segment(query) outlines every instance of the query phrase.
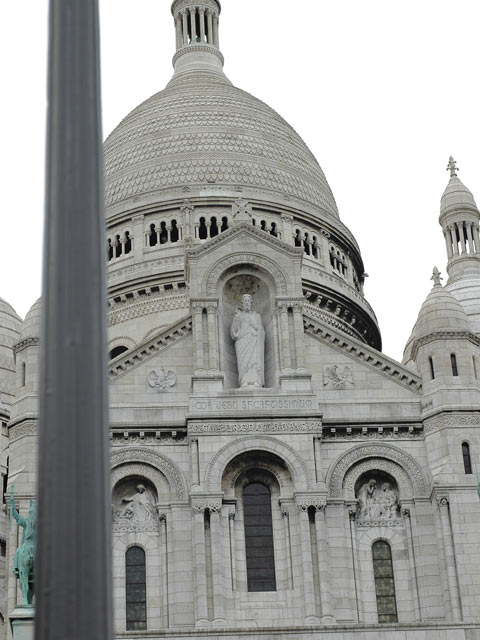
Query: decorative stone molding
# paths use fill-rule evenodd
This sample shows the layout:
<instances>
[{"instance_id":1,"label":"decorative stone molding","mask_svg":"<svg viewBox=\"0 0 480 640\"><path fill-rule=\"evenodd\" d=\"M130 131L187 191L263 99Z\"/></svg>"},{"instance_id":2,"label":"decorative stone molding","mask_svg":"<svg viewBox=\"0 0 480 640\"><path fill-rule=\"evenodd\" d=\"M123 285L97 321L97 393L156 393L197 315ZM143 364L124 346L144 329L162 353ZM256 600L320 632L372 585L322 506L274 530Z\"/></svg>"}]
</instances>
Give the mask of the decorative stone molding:
<instances>
[{"instance_id":1,"label":"decorative stone molding","mask_svg":"<svg viewBox=\"0 0 480 640\"><path fill-rule=\"evenodd\" d=\"M198 6L200 2L193 0L176 0L172 7L172 12L174 16L177 12L182 12L188 8L194 8ZM212 11L214 15L219 15L220 5L214 0L200 0L203 7Z\"/></svg>"},{"instance_id":2,"label":"decorative stone molding","mask_svg":"<svg viewBox=\"0 0 480 640\"><path fill-rule=\"evenodd\" d=\"M288 467L296 489L307 489L312 487L312 482L310 470L304 459L289 445L273 437L263 435L253 439L249 436L243 437L227 444L218 451L209 462L205 474L205 485L208 491L212 492L220 490L223 472L228 463L238 455L247 451L267 451L283 459Z\"/></svg>"},{"instance_id":3,"label":"decorative stone molding","mask_svg":"<svg viewBox=\"0 0 480 640\"><path fill-rule=\"evenodd\" d=\"M252 217L252 207L250 203L242 198L239 198L233 203L232 208L232 213L234 222L240 222L245 221L250 222Z\"/></svg>"},{"instance_id":4,"label":"decorative stone molding","mask_svg":"<svg viewBox=\"0 0 480 640\"><path fill-rule=\"evenodd\" d=\"M480 426L480 413L468 414L456 414L452 413L452 414L438 416L425 420L424 425L425 433L427 434L433 431L447 427Z\"/></svg>"},{"instance_id":5,"label":"decorative stone molding","mask_svg":"<svg viewBox=\"0 0 480 640\"><path fill-rule=\"evenodd\" d=\"M182 340L192 331L192 317L188 316L169 327L150 341L129 352L123 357L116 359L114 365L109 367L109 378L112 379L127 372L166 350Z\"/></svg>"},{"instance_id":6,"label":"decorative stone molding","mask_svg":"<svg viewBox=\"0 0 480 640\"><path fill-rule=\"evenodd\" d=\"M394 439L419 439L423 437L423 424L388 424L384 425L380 424L368 425L337 425L333 426L329 425L323 425L323 438L326 440L347 440Z\"/></svg>"},{"instance_id":7,"label":"decorative stone molding","mask_svg":"<svg viewBox=\"0 0 480 640\"><path fill-rule=\"evenodd\" d=\"M306 511L312 507L315 511L320 511L325 512L326 508L326 498L319 496L298 496L297 494L295 501L298 511Z\"/></svg>"},{"instance_id":8,"label":"decorative stone molding","mask_svg":"<svg viewBox=\"0 0 480 640\"><path fill-rule=\"evenodd\" d=\"M210 501L210 500L206 502L202 502L192 501L192 509L197 512L204 512L207 510L214 513L219 513L221 509L222 505L222 501Z\"/></svg>"},{"instance_id":9,"label":"decorative stone molding","mask_svg":"<svg viewBox=\"0 0 480 640\"><path fill-rule=\"evenodd\" d=\"M164 474L157 469L148 464L131 462L124 465L121 465L112 470L110 477L112 490L120 481L133 476L137 476L142 477L150 481L155 487L157 491L157 495L163 493L168 481Z\"/></svg>"},{"instance_id":10,"label":"decorative stone molding","mask_svg":"<svg viewBox=\"0 0 480 640\"><path fill-rule=\"evenodd\" d=\"M220 60L222 65L224 64L224 57L220 50L213 46L210 46L206 44L199 44L193 43L185 46L178 50L173 57L172 62L174 66L180 57L193 51L199 51L213 54Z\"/></svg>"},{"instance_id":11,"label":"decorative stone molding","mask_svg":"<svg viewBox=\"0 0 480 640\"><path fill-rule=\"evenodd\" d=\"M9 440L11 444L13 442L24 436L36 435L37 430L36 423L21 423L17 425L9 428Z\"/></svg>"},{"instance_id":12,"label":"decorative stone molding","mask_svg":"<svg viewBox=\"0 0 480 640\"><path fill-rule=\"evenodd\" d=\"M304 317L304 327L305 333L342 351L351 358L358 361L419 395L422 388L422 382L420 377L415 375L409 370L393 360L389 359L381 353L363 343L357 342L354 338L338 333L331 328L321 324L314 319L308 317Z\"/></svg>"},{"instance_id":13,"label":"decorative stone molding","mask_svg":"<svg viewBox=\"0 0 480 640\"><path fill-rule=\"evenodd\" d=\"M136 302L130 301L124 306L109 311L108 316L108 326L113 326L131 319L141 317L155 313L159 313L166 311L181 309L188 309L189 305L189 298L184 292L175 294L152 294L148 299L140 299Z\"/></svg>"},{"instance_id":14,"label":"decorative stone molding","mask_svg":"<svg viewBox=\"0 0 480 640\"><path fill-rule=\"evenodd\" d=\"M342 455L332 466L327 475L327 487L329 487L329 498L341 498L345 493L352 500L355 479L364 472L377 469L386 471L396 479L401 489L401 499L411 497L413 488L413 496L427 496L427 485L422 472L416 461L408 454L403 451L392 446L380 444L369 444L356 447ZM363 466L361 471L353 471L347 475L347 471L360 462ZM396 463L388 466L387 461ZM348 476L348 485L345 484Z\"/></svg>"},{"instance_id":15,"label":"decorative stone molding","mask_svg":"<svg viewBox=\"0 0 480 640\"><path fill-rule=\"evenodd\" d=\"M449 339L455 340L464 339L468 340L476 346L480 346L480 337L473 333L468 331L436 331L438 332L433 332L421 338L415 340L412 349L411 358L415 361L419 348L422 346L436 340Z\"/></svg>"},{"instance_id":16,"label":"decorative stone molding","mask_svg":"<svg viewBox=\"0 0 480 640\"><path fill-rule=\"evenodd\" d=\"M286 294L289 280L288 276L284 274L277 264L268 258L259 254L246 252L230 254L220 259L216 264L211 267L204 280L204 288L208 295L216 295L218 281L223 273L233 266L252 265L267 272L275 282L278 293Z\"/></svg>"},{"instance_id":17,"label":"decorative stone molding","mask_svg":"<svg viewBox=\"0 0 480 640\"><path fill-rule=\"evenodd\" d=\"M15 355L24 349L29 347L31 346L35 346L39 345L40 341L40 337L29 337L24 339L13 345L13 350Z\"/></svg>"},{"instance_id":18,"label":"decorative stone molding","mask_svg":"<svg viewBox=\"0 0 480 640\"><path fill-rule=\"evenodd\" d=\"M383 471L395 479L399 488L401 497L404 499L412 496L412 484L408 475L402 467L391 461L380 458L372 458L356 465L349 470L345 475L343 483L343 489L350 499L354 499L354 490L357 479L364 474L373 471Z\"/></svg>"},{"instance_id":19,"label":"decorative stone molding","mask_svg":"<svg viewBox=\"0 0 480 640\"><path fill-rule=\"evenodd\" d=\"M314 433L316 434L321 433L322 427L321 420L317 419L308 420L296 419L282 421L272 420L263 420L239 421L235 420L225 421L226 420L209 422L197 421L190 421L188 427L189 433L206 435L210 434L229 433Z\"/></svg>"},{"instance_id":20,"label":"decorative stone molding","mask_svg":"<svg viewBox=\"0 0 480 640\"><path fill-rule=\"evenodd\" d=\"M138 448L127 448L115 453L111 455L111 466L113 470L121 465L127 465L126 469L135 463L140 463L145 465L149 465L163 474L166 478L170 487L173 501L178 502L184 502L187 496L186 483L181 472L173 462L163 455L155 452Z\"/></svg>"}]
</instances>

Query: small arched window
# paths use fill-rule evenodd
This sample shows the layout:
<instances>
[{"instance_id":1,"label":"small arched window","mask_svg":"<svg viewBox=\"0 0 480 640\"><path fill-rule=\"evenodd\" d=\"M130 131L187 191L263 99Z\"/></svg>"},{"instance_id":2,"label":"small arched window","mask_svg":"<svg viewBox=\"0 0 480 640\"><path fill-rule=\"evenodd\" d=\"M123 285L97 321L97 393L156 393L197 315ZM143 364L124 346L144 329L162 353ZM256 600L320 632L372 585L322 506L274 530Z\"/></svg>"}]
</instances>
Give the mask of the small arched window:
<instances>
[{"instance_id":1,"label":"small arched window","mask_svg":"<svg viewBox=\"0 0 480 640\"><path fill-rule=\"evenodd\" d=\"M107 258L109 262L113 257L113 248L111 239L108 239L107 244Z\"/></svg>"},{"instance_id":2,"label":"small arched window","mask_svg":"<svg viewBox=\"0 0 480 640\"><path fill-rule=\"evenodd\" d=\"M179 238L179 230L177 224L177 222L174 218L171 223L171 230L170 235L171 241L172 243L177 242L178 242Z\"/></svg>"},{"instance_id":3,"label":"small arched window","mask_svg":"<svg viewBox=\"0 0 480 640\"><path fill-rule=\"evenodd\" d=\"M120 235L116 235L115 240L115 255L116 257L120 257L122 254L122 243L120 237Z\"/></svg>"},{"instance_id":4,"label":"small arched window","mask_svg":"<svg viewBox=\"0 0 480 640\"><path fill-rule=\"evenodd\" d=\"M24 387L25 387L26 383L26 364L24 361L21 366L21 386Z\"/></svg>"},{"instance_id":5,"label":"small arched window","mask_svg":"<svg viewBox=\"0 0 480 640\"><path fill-rule=\"evenodd\" d=\"M296 231L294 242L294 243L296 247L301 247L302 245L302 241L301 232L298 228Z\"/></svg>"},{"instance_id":6,"label":"small arched window","mask_svg":"<svg viewBox=\"0 0 480 640\"><path fill-rule=\"evenodd\" d=\"M271 225L270 231L270 235L276 237L278 236L277 231L277 226L275 222L272 222Z\"/></svg>"},{"instance_id":7,"label":"small arched window","mask_svg":"<svg viewBox=\"0 0 480 640\"><path fill-rule=\"evenodd\" d=\"M459 376L458 375L458 370L456 356L455 354L451 354L450 357L451 360L452 374L455 377Z\"/></svg>"},{"instance_id":8,"label":"small arched window","mask_svg":"<svg viewBox=\"0 0 480 640\"><path fill-rule=\"evenodd\" d=\"M467 442L463 442L462 445L462 453L464 466L464 470L465 474L471 475L472 473L472 468L469 444Z\"/></svg>"},{"instance_id":9,"label":"small arched window","mask_svg":"<svg viewBox=\"0 0 480 640\"><path fill-rule=\"evenodd\" d=\"M110 351L109 355L109 359L112 360L128 350L128 347L127 347L123 345L118 345L120 346L115 347Z\"/></svg>"},{"instance_id":10,"label":"small arched window","mask_svg":"<svg viewBox=\"0 0 480 640\"><path fill-rule=\"evenodd\" d=\"M222 217L221 233L227 230L228 230L228 218L226 217Z\"/></svg>"},{"instance_id":11,"label":"small arched window","mask_svg":"<svg viewBox=\"0 0 480 640\"><path fill-rule=\"evenodd\" d=\"M428 359L429 363L431 379L434 380L435 378L435 374L434 365L432 357L429 357Z\"/></svg>"},{"instance_id":12,"label":"small arched window","mask_svg":"<svg viewBox=\"0 0 480 640\"><path fill-rule=\"evenodd\" d=\"M129 231L127 231L125 232L125 236L124 253L126 254L130 253L132 248L132 242Z\"/></svg>"},{"instance_id":13,"label":"small arched window","mask_svg":"<svg viewBox=\"0 0 480 640\"><path fill-rule=\"evenodd\" d=\"M254 482L245 486L243 493L244 523L245 531L246 558L248 591L254 592L263 591L276 591L276 585L271 502L270 489L262 483Z\"/></svg>"},{"instance_id":14,"label":"small arched window","mask_svg":"<svg viewBox=\"0 0 480 640\"><path fill-rule=\"evenodd\" d=\"M479 378L478 377L477 370L477 365L476 358L477 357L473 356L472 357L473 370L475 379Z\"/></svg>"},{"instance_id":15,"label":"small arched window","mask_svg":"<svg viewBox=\"0 0 480 640\"><path fill-rule=\"evenodd\" d=\"M155 228L155 224L151 224L150 226L149 239L149 245L152 246L156 246L158 241L158 239L157 232Z\"/></svg>"},{"instance_id":16,"label":"small arched window","mask_svg":"<svg viewBox=\"0 0 480 640\"><path fill-rule=\"evenodd\" d=\"M199 239L203 240L207 238L208 231L207 229L206 222L204 217L201 217L199 223L200 221L199 229L198 234L199 232Z\"/></svg>"},{"instance_id":17,"label":"small arched window","mask_svg":"<svg viewBox=\"0 0 480 640\"><path fill-rule=\"evenodd\" d=\"M210 237L212 237L212 238L218 235L219 232L217 224L217 220L216 217L212 217L211 219L210 230Z\"/></svg>"},{"instance_id":18,"label":"small arched window","mask_svg":"<svg viewBox=\"0 0 480 640\"><path fill-rule=\"evenodd\" d=\"M164 244L168 242L168 233L165 220L164 222L163 220L160 225L160 235L159 233L160 240L160 244Z\"/></svg>"},{"instance_id":19,"label":"small arched window","mask_svg":"<svg viewBox=\"0 0 480 640\"><path fill-rule=\"evenodd\" d=\"M394 578L391 549L389 544L386 541L380 540L374 543L372 547L373 564L378 616L378 623L390 623L398 621Z\"/></svg>"},{"instance_id":20,"label":"small arched window","mask_svg":"<svg viewBox=\"0 0 480 640\"><path fill-rule=\"evenodd\" d=\"M147 630L146 594L146 573L145 552L140 546L133 546L128 549L126 553L126 630Z\"/></svg>"}]
</instances>

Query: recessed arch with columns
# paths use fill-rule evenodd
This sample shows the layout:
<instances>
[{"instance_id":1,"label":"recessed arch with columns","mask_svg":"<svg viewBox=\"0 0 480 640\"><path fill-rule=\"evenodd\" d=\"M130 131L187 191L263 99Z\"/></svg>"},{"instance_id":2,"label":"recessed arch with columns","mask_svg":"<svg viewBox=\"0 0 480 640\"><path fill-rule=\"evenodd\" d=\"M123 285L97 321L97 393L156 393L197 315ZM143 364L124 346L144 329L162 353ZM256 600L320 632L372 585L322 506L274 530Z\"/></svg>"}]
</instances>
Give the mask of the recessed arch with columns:
<instances>
[{"instance_id":1,"label":"recessed arch with columns","mask_svg":"<svg viewBox=\"0 0 480 640\"><path fill-rule=\"evenodd\" d=\"M379 469L388 473L397 479L401 491L405 491L410 496L426 497L428 492L428 484L420 467L411 455L394 446L382 444L370 444L366 445L360 445L348 451L339 457L332 465L327 474L327 485L330 498L342 498L348 495L348 499L354 499L355 474L349 474L351 469L361 463L362 470L359 474L372 470Z\"/></svg>"},{"instance_id":2,"label":"recessed arch with columns","mask_svg":"<svg viewBox=\"0 0 480 640\"><path fill-rule=\"evenodd\" d=\"M227 444L218 451L209 462L205 474L205 487L207 492L217 493L221 492L221 486L224 469L233 458L245 452L258 450L272 453L284 460L292 476L295 490L307 490L313 488L311 473L304 459L289 445L275 438L268 436L258 436L254 438L245 436Z\"/></svg>"},{"instance_id":3,"label":"recessed arch with columns","mask_svg":"<svg viewBox=\"0 0 480 640\"><path fill-rule=\"evenodd\" d=\"M119 472L115 469L125 464L127 476L128 474L128 465L134 465L138 463L152 467L162 473L166 478L170 487L171 497L172 501L177 502L185 502L187 498L187 485L182 473L178 467L168 458L162 454L156 452L138 448L126 448L111 455L111 465L113 477L116 477Z\"/></svg>"},{"instance_id":4,"label":"recessed arch with columns","mask_svg":"<svg viewBox=\"0 0 480 640\"><path fill-rule=\"evenodd\" d=\"M248 252L238 252L229 254L219 260L211 266L204 278L203 285L206 295L213 296L217 294L219 282L223 279L224 275L234 267L241 270L242 268L250 266L267 275L268 280L273 283L274 287L275 295L279 295L284 296L289 294L290 277L271 259L259 254Z\"/></svg>"}]
</instances>

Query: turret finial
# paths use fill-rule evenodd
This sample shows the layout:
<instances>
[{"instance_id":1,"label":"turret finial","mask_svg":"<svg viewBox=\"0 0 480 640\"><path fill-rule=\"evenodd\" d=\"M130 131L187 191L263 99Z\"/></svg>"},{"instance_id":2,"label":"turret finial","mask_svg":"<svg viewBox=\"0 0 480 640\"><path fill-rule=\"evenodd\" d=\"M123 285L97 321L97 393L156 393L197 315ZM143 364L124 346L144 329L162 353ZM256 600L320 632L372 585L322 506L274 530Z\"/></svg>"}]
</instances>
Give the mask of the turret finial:
<instances>
[{"instance_id":1,"label":"turret finial","mask_svg":"<svg viewBox=\"0 0 480 640\"><path fill-rule=\"evenodd\" d=\"M456 177L457 175L457 171L459 170L456 165L457 164L455 160L454 161L453 156L450 156L447 168L450 172L450 176L452 177Z\"/></svg>"},{"instance_id":2,"label":"turret finial","mask_svg":"<svg viewBox=\"0 0 480 640\"><path fill-rule=\"evenodd\" d=\"M442 286L441 283L442 278L441 273L436 266L434 266L433 271L433 273L431 279L434 283L434 287L438 286Z\"/></svg>"}]
</instances>

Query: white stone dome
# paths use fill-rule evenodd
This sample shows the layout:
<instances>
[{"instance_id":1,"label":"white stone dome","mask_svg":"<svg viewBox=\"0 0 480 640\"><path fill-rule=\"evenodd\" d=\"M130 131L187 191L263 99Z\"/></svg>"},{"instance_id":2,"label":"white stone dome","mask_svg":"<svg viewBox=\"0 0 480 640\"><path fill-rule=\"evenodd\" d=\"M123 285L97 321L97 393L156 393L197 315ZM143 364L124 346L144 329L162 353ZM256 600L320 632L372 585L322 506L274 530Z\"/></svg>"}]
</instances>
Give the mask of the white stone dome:
<instances>
[{"instance_id":1,"label":"white stone dome","mask_svg":"<svg viewBox=\"0 0 480 640\"><path fill-rule=\"evenodd\" d=\"M41 297L32 305L26 316L21 330L19 342L28 338L36 338L40 337L41 304Z\"/></svg>"},{"instance_id":2,"label":"white stone dome","mask_svg":"<svg viewBox=\"0 0 480 640\"><path fill-rule=\"evenodd\" d=\"M22 323L21 319L11 305L0 297L0 336L4 337L18 335L21 328Z\"/></svg>"},{"instance_id":3,"label":"white stone dome","mask_svg":"<svg viewBox=\"0 0 480 640\"><path fill-rule=\"evenodd\" d=\"M283 202L293 200L328 217L338 218L336 203L322 169L304 142L291 126L272 109L252 95L233 86L222 73L196 72L173 80L166 89L154 95L135 109L117 126L105 143L105 181L107 217L144 197L162 199L167 194L182 197L183 190L188 187L193 191L213 187L234 192L242 190L261 199Z\"/></svg>"},{"instance_id":4,"label":"white stone dome","mask_svg":"<svg viewBox=\"0 0 480 640\"><path fill-rule=\"evenodd\" d=\"M415 340L437 332L466 331L472 331L466 313L462 306L448 290L440 285L435 285L427 297L420 310L419 315L414 330Z\"/></svg>"},{"instance_id":5,"label":"white stone dome","mask_svg":"<svg viewBox=\"0 0 480 640\"><path fill-rule=\"evenodd\" d=\"M446 290L452 294L461 305L467 317L472 331L480 336L480 279L477 272L470 277L466 276L460 279L449 282L446 286Z\"/></svg>"},{"instance_id":6,"label":"white stone dome","mask_svg":"<svg viewBox=\"0 0 480 640\"><path fill-rule=\"evenodd\" d=\"M472 208L476 210L477 209L475 201L472 193L461 181L455 174L450 179L448 184L441 198L441 208L440 206L441 215L446 213L452 209Z\"/></svg>"},{"instance_id":7,"label":"white stone dome","mask_svg":"<svg viewBox=\"0 0 480 640\"><path fill-rule=\"evenodd\" d=\"M12 347L17 342L22 323L21 319L10 304L0 297L0 413L5 413L6 408L4 403L13 398L14 388L13 377L15 369L15 365Z\"/></svg>"}]
</instances>

